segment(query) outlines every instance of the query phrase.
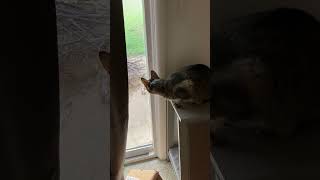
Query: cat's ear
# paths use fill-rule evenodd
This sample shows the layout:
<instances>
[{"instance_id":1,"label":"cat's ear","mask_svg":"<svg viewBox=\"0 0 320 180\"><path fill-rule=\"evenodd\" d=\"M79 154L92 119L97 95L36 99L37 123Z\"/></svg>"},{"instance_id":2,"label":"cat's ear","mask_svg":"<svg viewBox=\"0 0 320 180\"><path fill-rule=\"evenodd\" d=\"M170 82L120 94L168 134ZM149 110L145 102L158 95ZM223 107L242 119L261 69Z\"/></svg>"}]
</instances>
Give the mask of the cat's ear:
<instances>
[{"instance_id":1,"label":"cat's ear","mask_svg":"<svg viewBox=\"0 0 320 180\"><path fill-rule=\"evenodd\" d=\"M156 79L160 79L156 72L152 70L151 71L151 78L152 80Z\"/></svg>"},{"instance_id":2,"label":"cat's ear","mask_svg":"<svg viewBox=\"0 0 320 180\"><path fill-rule=\"evenodd\" d=\"M146 80L148 79L142 78L141 79L141 80L147 90L150 92L150 81Z\"/></svg>"},{"instance_id":3,"label":"cat's ear","mask_svg":"<svg viewBox=\"0 0 320 180\"><path fill-rule=\"evenodd\" d=\"M101 63L106 71L110 73L111 69L111 57L110 53L109 53L105 51L100 51L99 54L99 58Z\"/></svg>"}]
</instances>

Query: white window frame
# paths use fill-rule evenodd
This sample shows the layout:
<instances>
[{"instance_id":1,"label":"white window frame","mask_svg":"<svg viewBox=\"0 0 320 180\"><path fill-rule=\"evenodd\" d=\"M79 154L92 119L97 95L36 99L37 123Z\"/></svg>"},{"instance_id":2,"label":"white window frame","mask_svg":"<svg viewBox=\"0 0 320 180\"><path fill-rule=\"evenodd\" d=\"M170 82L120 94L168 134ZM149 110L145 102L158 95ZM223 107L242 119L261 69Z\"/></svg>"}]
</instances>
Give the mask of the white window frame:
<instances>
[{"instance_id":1,"label":"white window frame","mask_svg":"<svg viewBox=\"0 0 320 180\"><path fill-rule=\"evenodd\" d=\"M160 77L164 77L166 75L165 68L166 53L165 38L159 38L165 36L166 28L166 24L161 22L165 19L163 16L166 15L164 5L164 1L160 0L142 0L143 2L144 16L146 47L148 67L148 73L150 76L150 70L154 70L158 73ZM166 101L162 98L158 96L151 95L150 101L151 107L152 119L152 123L153 145L147 145L131 149L127 149L125 157L125 164L136 162L147 159L157 157L162 160L168 159L167 144L167 122Z\"/></svg>"}]
</instances>

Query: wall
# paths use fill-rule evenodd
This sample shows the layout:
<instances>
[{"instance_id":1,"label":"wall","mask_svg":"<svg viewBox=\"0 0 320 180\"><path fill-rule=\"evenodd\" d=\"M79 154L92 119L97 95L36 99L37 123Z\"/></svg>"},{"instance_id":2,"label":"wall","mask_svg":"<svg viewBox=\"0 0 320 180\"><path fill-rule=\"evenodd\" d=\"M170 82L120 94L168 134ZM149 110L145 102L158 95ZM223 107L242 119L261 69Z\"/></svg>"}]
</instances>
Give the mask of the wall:
<instances>
[{"instance_id":1,"label":"wall","mask_svg":"<svg viewBox=\"0 0 320 180\"><path fill-rule=\"evenodd\" d=\"M171 73L181 67L187 65L191 64L200 63L205 64L209 66L210 62L210 0L168 0L167 3L167 62L166 66L167 68L167 72Z\"/></svg>"}]
</instances>

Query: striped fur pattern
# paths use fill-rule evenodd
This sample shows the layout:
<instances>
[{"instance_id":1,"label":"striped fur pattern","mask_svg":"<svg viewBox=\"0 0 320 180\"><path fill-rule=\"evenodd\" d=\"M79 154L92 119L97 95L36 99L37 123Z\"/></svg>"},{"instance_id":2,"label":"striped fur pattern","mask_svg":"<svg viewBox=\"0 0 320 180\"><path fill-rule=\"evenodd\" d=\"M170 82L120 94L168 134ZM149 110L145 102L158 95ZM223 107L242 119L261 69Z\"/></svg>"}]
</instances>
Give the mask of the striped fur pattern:
<instances>
[{"instance_id":1,"label":"striped fur pattern","mask_svg":"<svg viewBox=\"0 0 320 180\"><path fill-rule=\"evenodd\" d=\"M166 79L161 79L155 71L151 71L151 78L148 80L142 77L141 80L148 92L152 94L156 94L168 99L172 100L176 103L177 107L181 108L185 103L198 104L202 104L208 102L209 98L209 88L210 72L210 68L205 65L201 64L195 64L184 67L180 70L172 74Z\"/></svg>"}]
</instances>

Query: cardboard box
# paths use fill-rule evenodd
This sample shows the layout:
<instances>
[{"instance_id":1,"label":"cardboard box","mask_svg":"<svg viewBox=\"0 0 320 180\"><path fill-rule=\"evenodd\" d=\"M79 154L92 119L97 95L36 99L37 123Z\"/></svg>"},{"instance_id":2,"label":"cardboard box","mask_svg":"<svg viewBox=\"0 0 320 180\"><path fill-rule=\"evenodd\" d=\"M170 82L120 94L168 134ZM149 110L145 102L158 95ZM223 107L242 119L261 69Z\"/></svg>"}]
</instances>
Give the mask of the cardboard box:
<instances>
[{"instance_id":1,"label":"cardboard box","mask_svg":"<svg viewBox=\"0 0 320 180\"><path fill-rule=\"evenodd\" d=\"M126 180L162 180L161 176L158 174L160 173L154 170L144 170L136 169L132 169L131 171L130 169L126 178Z\"/></svg>"}]
</instances>

